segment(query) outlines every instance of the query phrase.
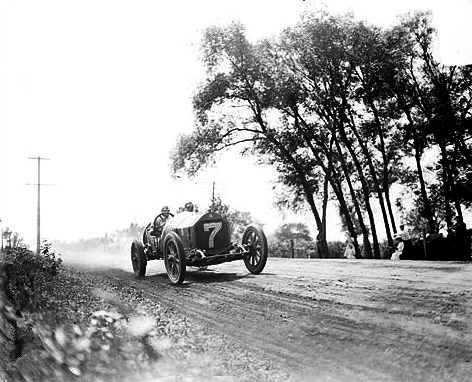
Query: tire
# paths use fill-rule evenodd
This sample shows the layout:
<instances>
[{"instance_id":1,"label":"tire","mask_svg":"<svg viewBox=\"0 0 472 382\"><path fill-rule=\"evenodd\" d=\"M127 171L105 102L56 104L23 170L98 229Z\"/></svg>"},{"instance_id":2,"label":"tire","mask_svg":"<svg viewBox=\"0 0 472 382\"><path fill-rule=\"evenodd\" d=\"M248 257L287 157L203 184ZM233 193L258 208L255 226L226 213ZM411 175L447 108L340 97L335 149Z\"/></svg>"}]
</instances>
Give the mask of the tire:
<instances>
[{"instance_id":1,"label":"tire","mask_svg":"<svg viewBox=\"0 0 472 382\"><path fill-rule=\"evenodd\" d=\"M137 277L143 277L146 272L147 263L147 259L145 254L143 245L137 241L133 241L131 248L131 259L132 263L133 271Z\"/></svg>"},{"instance_id":2,"label":"tire","mask_svg":"<svg viewBox=\"0 0 472 382\"><path fill-rule=\"evenodd\" d=\"M164 239L164 249L163 253L166 271L169 278L173 284L182 284L185 278L186 274L186 261L185 252L182 241L176 233L171 231L166 236Z\"/></svg>"},{"instance_id":3,"label":"tire","mask_svg":"<svg viewBox=\"0 0 472 382\"><path fill-rule=\"evenodd\" d=\"M268 255L268 248L266 236L262 230L254 226L247 226L243 233L242 240L242 245L249 249L249 255L244 257L244 262L246 267L250 272L254 274L258 274L262 272L266 264Z\"/></svg>"}]
</instances>

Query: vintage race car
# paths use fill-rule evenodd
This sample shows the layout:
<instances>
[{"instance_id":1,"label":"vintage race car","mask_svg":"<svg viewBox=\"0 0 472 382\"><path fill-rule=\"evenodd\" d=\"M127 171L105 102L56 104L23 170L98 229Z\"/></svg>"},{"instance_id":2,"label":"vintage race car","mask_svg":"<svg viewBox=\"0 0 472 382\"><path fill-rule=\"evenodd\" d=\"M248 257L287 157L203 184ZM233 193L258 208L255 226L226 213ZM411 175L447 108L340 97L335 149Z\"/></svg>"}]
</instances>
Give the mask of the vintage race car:
<instances>
[{"instance_id":1,"label":"vintage race car","mask_svg":"<svg viewBox=\"0 0 472 382\"><path fill-rule=\"evenodd\" d=\"M131 259L134 273L139 277L145 276L147 264L149 260L163 259L168 276L172 283L181 284L185 279L187 266L203 267L238 260L243 260L247 269L254 274L258 274L262 272L265 266L268 255L267 239L262 229L250 224L243 232L241 244L235 244L230 241L230 231L227 219L214 212L200 213L182 212L174 216L171 214L162 227L158 227L158 223L163 214L158 215L154 221L148 225L144 231L142 243L135 239L131 246Z\"/></svg>"}]
</instances>

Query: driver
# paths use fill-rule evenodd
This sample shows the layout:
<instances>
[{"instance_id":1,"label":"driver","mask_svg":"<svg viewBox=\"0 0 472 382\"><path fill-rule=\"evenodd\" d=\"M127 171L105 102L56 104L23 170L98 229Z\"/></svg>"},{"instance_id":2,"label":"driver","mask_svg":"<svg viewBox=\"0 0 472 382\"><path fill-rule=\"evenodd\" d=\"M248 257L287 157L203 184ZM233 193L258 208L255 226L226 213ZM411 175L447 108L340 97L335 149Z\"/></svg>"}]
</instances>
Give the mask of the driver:
<instances>
[{"instance_id":1,"label":"driver","mask_svg":"<svg viewBox=\"0 0 472 382\"><path fill-rule=\"evenodd\" d=\"M154 247L158 245L159 238L162 233L163 228L166 222L171 215L170 210L168 206L163 206L161 211L154 220L147 225L143 239L145 246L149 246Z\"/></svg>"},{"instance_id":2,"label":"driver","mask_svg":"<svg viewBox=\"0 0 472 382\"><path fill-rule=\"evenodd\" d=\"M163 206L161 210L161 213L155 218L154 223L153 230L156 237L159 237L166 222L169 219L170 215L170 210L168 206Z\"/></svg>"}]
</instances>

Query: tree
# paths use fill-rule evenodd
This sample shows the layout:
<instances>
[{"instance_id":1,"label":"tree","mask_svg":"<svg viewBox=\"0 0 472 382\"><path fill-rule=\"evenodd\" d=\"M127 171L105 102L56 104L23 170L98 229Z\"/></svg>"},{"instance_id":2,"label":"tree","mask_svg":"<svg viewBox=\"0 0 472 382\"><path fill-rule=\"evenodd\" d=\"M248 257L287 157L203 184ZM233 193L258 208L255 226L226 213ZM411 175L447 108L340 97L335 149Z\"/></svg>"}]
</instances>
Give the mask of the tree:
<instances>
[{"instance_id":1,"label":"tree","mask_svg":"<svg viewBox=\"0 0 472 382\"><path fill-rule=\"evenodd\" d=\"M365 247L370 258L369 231L363 221L361 207L367 212L374 249L374 256L380 259L380 251L374 217L370 202L371 194L368 178L364 172L365 163L371 171L372 179L376 179L375 170L368 154L364 158L356 151L360 145L364 154L369 151L364 147L355 127L351 103L354 99L354 92L358 85L353 73L356 65L354 52L359 49L358 26L350 17L340 17L309 15L297 27L286 32L285 45L290 54L289 67L304 85L309 103L303 107L304 116L298 115L306 131L317 131L320 125L322 131L334 144L336 156L330 155L327 159L331 162L335 157L341 165L340 170L344 177L363 232ZM313 134L307 138L311 140L313 153L320 145L320 139L314 139ZM340 189L332 184L333 190L338 197L340 203L345 204ZM345 214L352 236L354 228L349 222L348 209L343 206L342 210ZM329 166L325 174L329 179L333 176L333 166ZM377 185L377 192L382 206L381 191ZM357 181L358 187L351 180L352 176ZM350 167L346 162L354 164ZM389 230L387 225L387 235L389 235ZM312 112L307 114L306 109ZM362 192L357 193L356 188Z\"/></svg>"},{"instance_id":2,"label":"tree","mask_svg":"<svg viewBox=\"0 0 472 382\"><path fill-rule=\"evenodd\" d=\"M275 257L289 257L293 258L298 257L305 258L309 257L313 251L314 245L313 239L312 239L308 228L305 223L295 222L293 223L286 223L277 228L269 237L268 240L270 244L271 254Z\"/></svg>"},{"instance_id":3,"label":"tree","mask_svg":"<svg viewBox=\"0 0 472 382\"><path fill-rule=\"evenodd\" d=\"M472 104L471 67L442 66L433 56L433 38L436 32L431 25L429 13L415 13L406 16L399 25L386 33L390 46L395 47L395 71L393 76L386 80L395 95L397 105L407 118L408 123L403 129L405 138L413 143L415 159L417 164L417 171L423 205L422 211L428 223L428 231L435 232L438 228L428 195L426 182L423 175L421 157L425 149L435 146L439 148L441 158L439 162L441 169L438 173L441 184L444 214L447 226L451 225L453 213L451 205L454 205L457 214L462 216L461 205L465 200L460 197L455 185L461 183L461 173L467 172L471 164L471 147L467 143L471 136L471 110Z\"/></svg>"},{"instance_id":4,"label":"tree","mask_svg":"<svg viewBox=\"0 0 472 382\"><path fill-rule=\"evenodd\" d=\"M185 169L188 174L192 175L214 158L213 154L233 146L244 144L246 151L259 154L267 163L275 164L285 180L297 185L297 191L303 194L314 216L318 227L322 229L323 223L314 198L318 184L311 171L312 167L305 154L297 150L297 143L289 132L294 126L280 115L271 119L270 111L274 109L276 88L272 87L273 83L270 71L264 70L268 58L263 56L266 41L254 47L246 38L243 25L234 23L225 28L213 27L206 30L203 43L204 61L207 67L209 77L206 83L198 92L194 100L194 107L199 118L199 124L192 134L180 137L172 157L174 171ZM323 239L324 247L327 252L326 239Z\"/></svg>"},{"instance_id":5,"label":"tree","mask_svg":"<svg viewBox=\"0 0 472 382\"><path fill-rule=\"evenodd\" d=\"M221 215L227 219L230 227L230 234L234 242L240 242L245 228L249 225L252 224L262 227L262 223L261 223L252 217L250 212L233 209L227 204L224 203L220 197L215 197L214 201L210 205L211 208L213 205L213 212L217 213Z\"/></svg>"},{"instance_id":6,"label":"tree","mask_svg":"<svg viewBox=\"0 0 472 382\"><path fill-rule=\"evenodd\" d=\"M461 206L472 204L472 193L468 188L472 166L471 122L472 96L471 68L443 67L435 61L432 52L432 37L434 33L427 14L411 14L393 28L386 30L354 20L351 16L332 16L325 13L306 13L296 25L288 28L278 36L255 43L248 42L242 24L234 23L226 27L211 27L206 30L202 46L203 57L207 70L206 82L199 88L194 98L194 106L198 119L196 129L190 134L181 136L172 155L173 171L186 171L191 177L202 167L214 161L218 152L237 146L241 147L243 154L256 155L261 162L274 166L279 174L278 180L292 191L290 205L306 203L313 215L318 232L317 239L323 257L328 257L326 234L328 201L333 198L338 204L347 231L355 239L361 233L365 257L381 258L378 231L383 227L376 224L372 204L374 197L380 205L383 225L389 245L393 246L392 233L397 231L389 188L396 182L406 182L422 206L414 209L427 223L429 232L437 231L439 217L444 216L448 226L454 213L461 216ZM437 171L441 188L424 177L423 153L437 147L442 156ZM412 157L415 162L414 172L402 163L402 159ZM359 246L356 239L354 244L359 257ZM443 201L444 213L439 201Z\"/></svg>"}]
</instances>

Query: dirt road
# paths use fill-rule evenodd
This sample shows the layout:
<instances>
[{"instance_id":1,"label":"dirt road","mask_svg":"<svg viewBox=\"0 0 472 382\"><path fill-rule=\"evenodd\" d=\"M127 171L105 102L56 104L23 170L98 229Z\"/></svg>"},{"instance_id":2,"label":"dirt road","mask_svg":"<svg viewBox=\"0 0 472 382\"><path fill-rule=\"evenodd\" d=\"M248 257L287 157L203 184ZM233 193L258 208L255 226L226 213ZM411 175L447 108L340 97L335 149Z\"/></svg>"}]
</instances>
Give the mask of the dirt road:
<instances>
[{"instance_id":1,"label":"dirt road","mask_svg":"<svg viewBox=\"0 0 472 382\"><path fill-rule=\"evenodd\" d=\"M89 270L95 277L112 281L116 285L129 285L140 291L144 299L155 302L185 317L189 322L203 327L228 341L228 352L233 342L247 350L256 360L265 360L276 367L286 371L293 381L472 381L472 267L471 263L347 260L311 260L269 259L264 272L256 277L248 273L241 261L211 267L205 271L189 270L186 281L181 287L170 284L161 261L150 262L145 279L135 279L128 260L120 256L104 267Z\"/></svg>"}]
</instances>

